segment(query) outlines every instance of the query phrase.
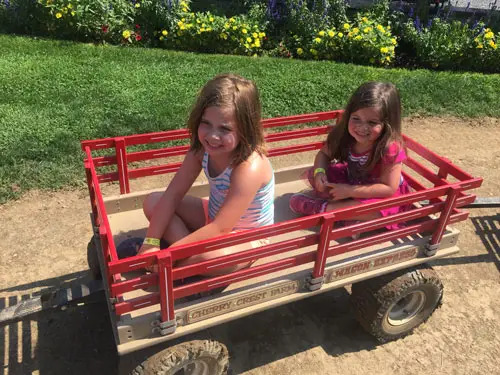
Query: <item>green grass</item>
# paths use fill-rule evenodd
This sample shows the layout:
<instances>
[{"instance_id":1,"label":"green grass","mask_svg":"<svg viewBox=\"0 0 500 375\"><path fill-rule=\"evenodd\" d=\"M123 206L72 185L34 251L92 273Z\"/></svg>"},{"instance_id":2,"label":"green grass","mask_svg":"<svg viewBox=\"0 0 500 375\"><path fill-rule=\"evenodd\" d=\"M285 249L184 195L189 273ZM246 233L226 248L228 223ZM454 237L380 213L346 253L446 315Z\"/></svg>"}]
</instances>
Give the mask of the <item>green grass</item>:
<instances>
[{"instance_id":1,"label":"green grass","mask_svg":"<svg viewBox=\"0 0 500 375\"><path fill-rule=\"evenodd\" d=\"M197 91L208 79L221 72L234 72L255 80L261 92L264 117L279 116L342 108L353 90L366 80L383 80L395 83L401 92L405 115L500 116L500 75L462 74L421 70L382 69L329 62L318 62L278 59L194 54L151 49L108 47L0 35L0 202L4 202L31 188L51 189L84 183L84 176L79 141L85 139L149 132L183 127L188 113Z\"/></svg>"}]
</instances>

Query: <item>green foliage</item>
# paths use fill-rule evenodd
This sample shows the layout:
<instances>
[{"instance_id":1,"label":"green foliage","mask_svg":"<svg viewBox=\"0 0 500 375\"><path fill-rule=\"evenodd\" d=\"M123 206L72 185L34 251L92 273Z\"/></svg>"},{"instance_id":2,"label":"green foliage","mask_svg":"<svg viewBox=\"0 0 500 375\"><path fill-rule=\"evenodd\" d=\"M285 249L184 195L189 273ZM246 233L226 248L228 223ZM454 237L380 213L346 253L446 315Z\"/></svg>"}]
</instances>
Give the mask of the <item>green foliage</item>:
<instances>
[{"instance_id":1,"label":"green foliage","mask_svg":"<svg viewBox=\"0 0 500 375\"><path fill-rule=\"evenodd\" d=\"M415 48L415 54L419 64L426 67L445 69L464 69L500 72L500 51L497 46L497 42L500 38L489 29L483 29L480 24L474 29L458 21L445 22L436 17L429 27L423 27L411 19L404 25L402 37Z\"/></svg>"}]
</instances>

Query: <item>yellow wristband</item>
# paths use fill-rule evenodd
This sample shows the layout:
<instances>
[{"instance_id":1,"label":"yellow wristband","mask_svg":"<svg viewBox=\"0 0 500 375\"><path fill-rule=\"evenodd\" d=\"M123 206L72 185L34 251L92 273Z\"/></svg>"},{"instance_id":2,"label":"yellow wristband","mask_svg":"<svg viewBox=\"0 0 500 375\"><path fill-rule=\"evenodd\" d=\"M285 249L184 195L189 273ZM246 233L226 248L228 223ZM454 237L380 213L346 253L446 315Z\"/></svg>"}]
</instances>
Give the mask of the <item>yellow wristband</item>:
<instances>
[{"instance_id":1,"label":"yellow wristband","mask_svg":"<svg viewBox=\"0 0 500 375\"><path fill-rule=\"evenodd\" d=\"M315 177L318 173L322 173L326 174L326 172L324 168L317 168L314 170L313 177Z\"/></svg>"},{"instance_id":2,"label":"yellow wristband","mask_svg":"<svg viewBox=\"0 0 500 375\"><path fill-rule=\"evenodd\" d=\"M143 244L146 244L159 247L160 245L160 239L154 238L152 238L146 237L143 242Z\"/></svg>"}]
</instances>

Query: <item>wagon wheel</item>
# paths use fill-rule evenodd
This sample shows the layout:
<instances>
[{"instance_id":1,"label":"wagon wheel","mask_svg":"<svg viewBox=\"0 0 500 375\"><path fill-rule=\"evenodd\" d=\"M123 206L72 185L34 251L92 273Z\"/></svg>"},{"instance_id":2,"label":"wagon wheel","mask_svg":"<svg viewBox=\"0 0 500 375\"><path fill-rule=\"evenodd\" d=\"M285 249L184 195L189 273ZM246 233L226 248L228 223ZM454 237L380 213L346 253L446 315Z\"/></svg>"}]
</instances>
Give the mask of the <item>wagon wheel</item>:
<instances>
[{"instance_id":1,"label":"wagon wheel","mask_svg":"<svg viewBox=\"0 0 500 375\"><path fill-rule=\"evenodd\" d=\"M418 326L429 318L435 309L439 307L442 301L443 287L436 272L430 267L424 268L415 268L403 270L352 285L351 303L355 316L363 328L382 342L393 340L406 336Z\"/></svg>"},{"instance_id":2,"label":"wagon wheel","mask_svg":"<svg viewBox=\"0 0 500 375\"><path fill-rule=\"evenodd\" d=\"M100 280L102 277L100 268L99 263L98 255L97 253L98 249L95 242L94 237L92 237L89 242L87 246L87 260L89 268L91 275L94 280Z\"/></svg>"},{"instance_id":3,"label":"wagon wheel","mask_svg":"<svg viewBox=\"0 0 500 375\"><path fill-rule=\"evenodd\" d=\"M132 371L131 375L216 375L223 375L227 373L229 362L229 357L227 349L224 345L216 341L200 340L196 340L188 342L182 343L166 349L157 353L146 360Z\"/></svg>"}]
</instances>

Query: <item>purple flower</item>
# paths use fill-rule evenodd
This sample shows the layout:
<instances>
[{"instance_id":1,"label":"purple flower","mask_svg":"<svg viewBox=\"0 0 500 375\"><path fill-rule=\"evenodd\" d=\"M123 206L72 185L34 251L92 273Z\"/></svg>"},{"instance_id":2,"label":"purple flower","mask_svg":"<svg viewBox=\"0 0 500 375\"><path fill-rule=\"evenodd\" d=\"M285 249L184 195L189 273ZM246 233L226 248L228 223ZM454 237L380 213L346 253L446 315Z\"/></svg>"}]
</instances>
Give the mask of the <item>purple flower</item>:
<instances>
[{"instance_id":1,"label":"purple flower","mask_svg":"<svg viewBox=\"0 0 500 375\"><path fill-rule=\"evenodd\" d=\"M421 24L419 16L417 15L415 20L414 23L415 27L420 34L421 31Z\"/></svg>"},{"instance_id":2,"label":"purple flower","mask_svg":"<svg viewBox=\"0 0 500 375\"><path fill-rule=\"evenodd\" d=\"M411 18L413 17L414 10L412 6L409 11L408 17Z\"/></svg>"}]
</instances>

